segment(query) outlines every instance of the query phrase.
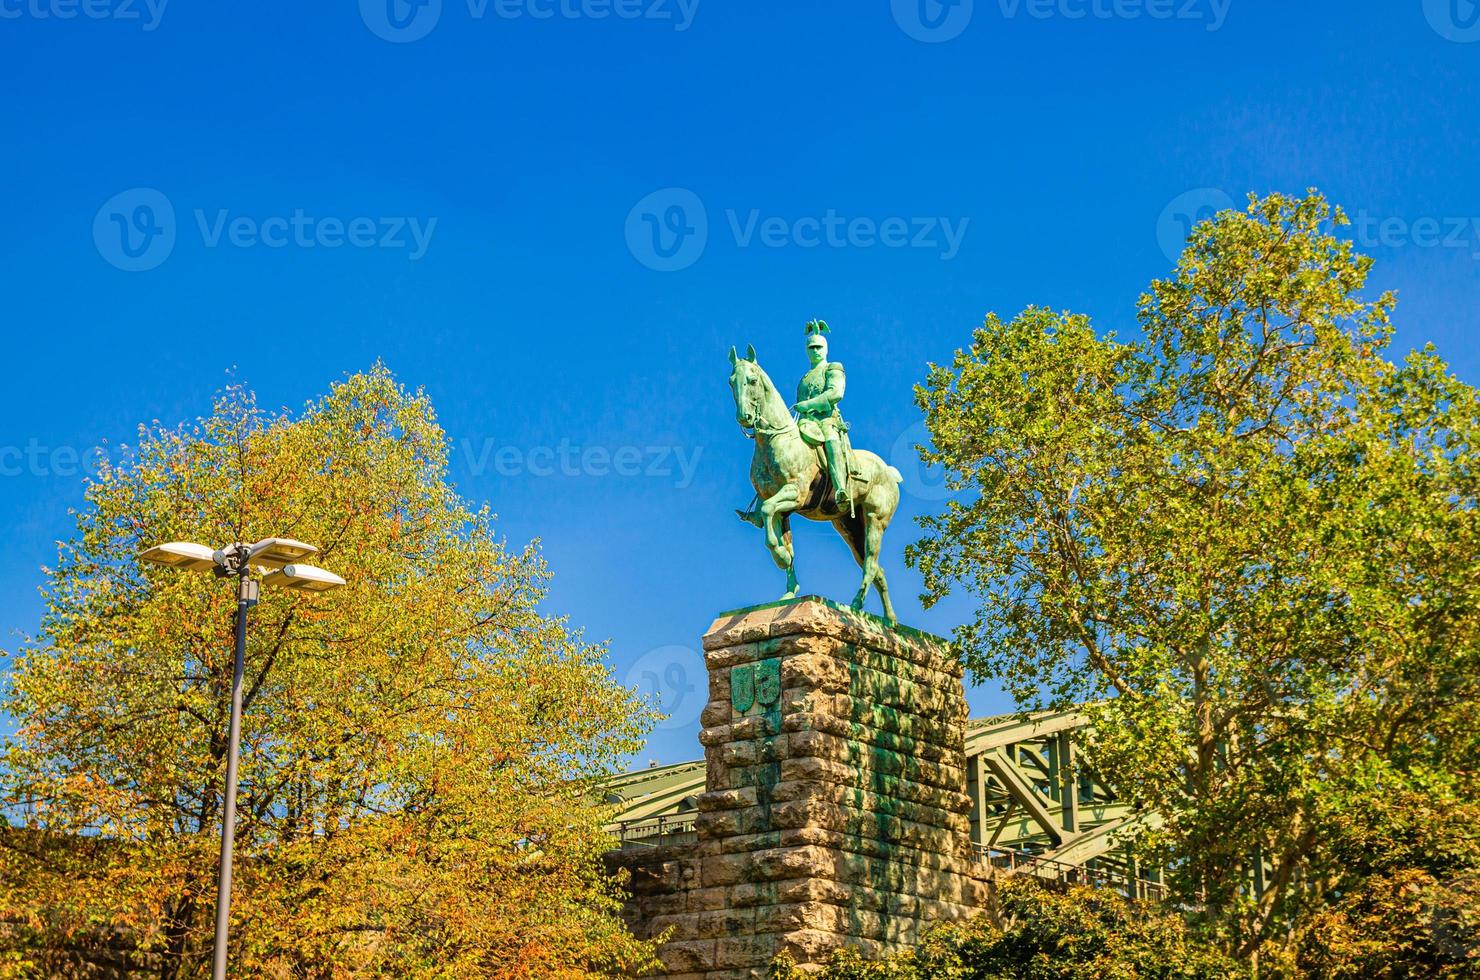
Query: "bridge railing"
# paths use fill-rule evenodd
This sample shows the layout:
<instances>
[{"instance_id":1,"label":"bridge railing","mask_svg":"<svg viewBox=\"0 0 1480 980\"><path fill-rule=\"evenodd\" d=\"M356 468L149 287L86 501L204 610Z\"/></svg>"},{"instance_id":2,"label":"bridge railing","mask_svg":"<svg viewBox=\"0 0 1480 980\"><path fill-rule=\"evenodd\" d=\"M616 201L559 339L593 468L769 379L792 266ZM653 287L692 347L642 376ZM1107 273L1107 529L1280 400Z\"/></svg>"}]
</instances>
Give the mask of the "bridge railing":
<instances>
[{"instance_id":1,"label":"bridge railing","mask_svg":"<svg viewBox=\"0 0 1480 980\"><path fill-rule=\"evenodd\" d=\"M614 833L621 848L638 847L654 847L669 844L690 842L697 839L695 824L696 813L676 816L663 816L618 822L615 828Z\"/></svg>"},{"instance_id":2,"label":"bridge railing","mask_svg":"<svg viewBox=\"0 0 1480 980\"><path fill-rule=\"evenodd\" d=\"M1006 874L1027 873L1054 880L1066 885L1084 885L1089 887L1111 889L1130 899L1161 902L1167 898L1168 890L1165 884L1107 868L1092 868L1064 863L1028 852L973 845L977 859Z\"/></svg>"}]
</instances>

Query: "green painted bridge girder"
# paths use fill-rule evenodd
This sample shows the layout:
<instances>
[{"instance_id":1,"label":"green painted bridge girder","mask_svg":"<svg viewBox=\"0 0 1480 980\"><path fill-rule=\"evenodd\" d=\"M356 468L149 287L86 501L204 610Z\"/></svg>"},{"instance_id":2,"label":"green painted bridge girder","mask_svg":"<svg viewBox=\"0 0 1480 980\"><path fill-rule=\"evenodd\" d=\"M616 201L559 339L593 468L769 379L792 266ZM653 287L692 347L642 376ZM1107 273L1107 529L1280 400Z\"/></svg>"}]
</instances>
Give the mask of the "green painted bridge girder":
<instances>
[{"instance_id":1,"label":"green painted bridge girder","mask_svg":"<svg viewBox=\"0 0 1480 980\"><path fill-rule=\"evenodd\" d=\"M1160 825L1159 814L1134 811L1092 774L1075 765L1076 741L1088 733L1089 719L1081 710L991 716L969 721L965 741L973 843L985 849L1028 854L1055 865L1080 867L1110 858L1132 832ZM660 818L670 821L694 816L694 800L705 791L706 766L703 760L637 770L613 778L602 784L607 803L616 808L607 831L622 836Z\"/></svg>"}]
</instances>

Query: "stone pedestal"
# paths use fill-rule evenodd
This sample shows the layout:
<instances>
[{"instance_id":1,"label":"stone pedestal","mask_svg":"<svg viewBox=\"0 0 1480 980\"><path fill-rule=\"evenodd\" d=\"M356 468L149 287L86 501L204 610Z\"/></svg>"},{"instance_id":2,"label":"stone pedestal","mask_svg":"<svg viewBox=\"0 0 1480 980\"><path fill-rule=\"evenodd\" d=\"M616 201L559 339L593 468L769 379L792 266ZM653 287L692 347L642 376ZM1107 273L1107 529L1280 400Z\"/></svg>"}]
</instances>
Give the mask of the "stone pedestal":
<instances>
[{"instance_id":1,"label":"stone pedestal","mask_svg":"<svg viewBox=\"0 0 1480 980\"><path fill-rule=\"evenodd\" d=\"M634 869L635 925L647 937L674 930L661 955L673 980L736 980L762 977L776 954L786 950L801 964L821 963L836 948L853 945L869 956L910 946L932 925L966 916L982 906L986 888L970 856L964 749L966 710L961 668L944 641L813 597L721 615L703 639L710 684L701 737L707 761L707 792L699 799L698 842L622 861Z\"/></svg>"}]
</instances>

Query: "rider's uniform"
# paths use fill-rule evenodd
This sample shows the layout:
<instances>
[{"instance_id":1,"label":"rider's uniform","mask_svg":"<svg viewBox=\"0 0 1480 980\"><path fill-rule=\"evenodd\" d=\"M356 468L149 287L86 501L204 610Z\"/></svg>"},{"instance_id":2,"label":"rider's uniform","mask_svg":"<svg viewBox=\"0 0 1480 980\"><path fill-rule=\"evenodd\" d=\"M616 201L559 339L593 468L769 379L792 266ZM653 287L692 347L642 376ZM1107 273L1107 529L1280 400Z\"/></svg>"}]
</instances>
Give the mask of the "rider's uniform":
<instances>
[{"instance_id":1,"label":"rider's uniform","mask_svg":"<svg viewBox=\"0 0 1480 980\"><path fill-rule=\"evenodd\" d=\"M850 494L842 436L847 429L838 407L845 391L845 374L842 364L835 362L822 362L809 370L799 382L797 400L803 436L813 444L821 443L824 447L826 461L838 502L846 502Z\"/></svg>"}]
</instances>

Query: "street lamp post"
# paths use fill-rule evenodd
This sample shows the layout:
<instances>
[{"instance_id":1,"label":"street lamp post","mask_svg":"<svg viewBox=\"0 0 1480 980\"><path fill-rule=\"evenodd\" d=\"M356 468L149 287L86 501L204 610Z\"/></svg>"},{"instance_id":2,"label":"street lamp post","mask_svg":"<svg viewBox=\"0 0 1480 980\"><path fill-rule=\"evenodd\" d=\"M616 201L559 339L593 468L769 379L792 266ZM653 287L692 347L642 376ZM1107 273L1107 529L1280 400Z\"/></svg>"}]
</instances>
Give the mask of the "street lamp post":
<instances>
[{"instance_id":1,"label":"street lamp post","mask_svg":"<svg viewBox=\"0 0 1480 980\"><path fill-rule=\"evenodd\" d=\"M194 571L209 571L220 578L236 578L237 596L232 694L218 883L213 972L213 980L224 980L226 973L241 720L243 708L243 684L248 612L258 601L259 584L307 592L323 592L345 585L343 578L300 561L317 553L317 547L287 538L268 538L251 545L237 543L218 550L188 542L173 542L148 549L139 557L154 564ZM253 578L254 570L262 577Z\"/></svg>"}]
</instances>

